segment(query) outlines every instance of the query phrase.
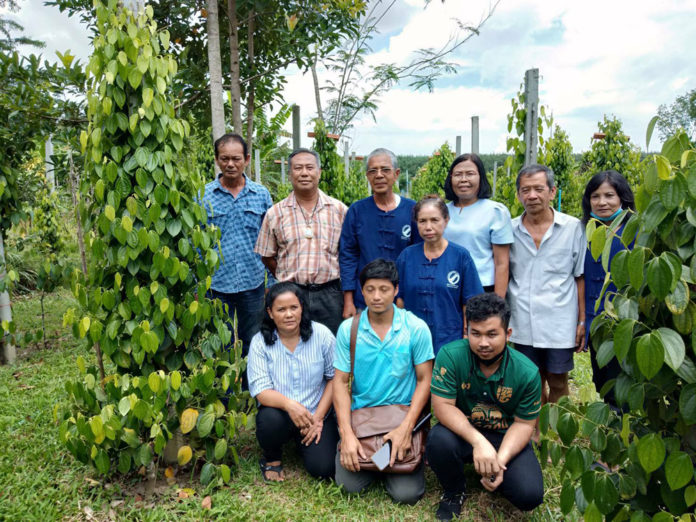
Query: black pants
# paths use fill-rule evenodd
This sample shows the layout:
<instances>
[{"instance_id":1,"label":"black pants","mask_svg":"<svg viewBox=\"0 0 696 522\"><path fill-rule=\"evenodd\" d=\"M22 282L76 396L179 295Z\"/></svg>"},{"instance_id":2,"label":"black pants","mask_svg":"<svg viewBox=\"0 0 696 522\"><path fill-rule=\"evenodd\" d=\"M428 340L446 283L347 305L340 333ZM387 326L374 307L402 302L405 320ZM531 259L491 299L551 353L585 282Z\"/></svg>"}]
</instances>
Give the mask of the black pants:
<instances>
[{"instance_id":1,"label":"black pants","mask_svg":"<svg viewBox=\"0 0 696 522\"><path fill-rule=\"evenodd\" d=\"M336 279L325 284L319 285L298 285L303 289L309 310L311 320L324 324L336 335L338 328L343 320L342 316L343 312L343 293L341 289L340 280Z\"/></svg>"},{"instance_id":2,"label":"black pants","mask_svg":"<svg viewBox=\"0 0 696 522\"><path fill-rule=\"evenodd\" d=\"M590 338L589 343L590 356L592 368L592 379L596 389L597 393L600 393L602 388L609 380L616 379L621 372L621 368L617 360L614 356L604 367L600 368L597 361L597 352ZM613 385L603 398L604 401L611 406L617 407Z\"/></svg>"},{"instance_id":3,"label":"black pants","mask_svg":"<svg viewBox=\"0 0 696 522\"><path fill-rule=\"evenodd\" d=\"M304 463L305 468L309 474L317 478L333 478L335 473L335 455L339 438L336 420L333 411L328 414L324 421L321 437L318 444L313 441L308 447L300 443L302 437L298 428L294 425L287 412L276 408L260 406L256 419L256 435L266 460L270 462L282 460L282 446L293 438L296 442Z\"/></svg>"},{"instance_id":4,"label":"black pants","mask_svg":"<svg viewBox=\"0 0 696 522\"><path fill-rule=\"evenodd\" d=\"M438 422L430 431L426 446L426 453L428 461L445 491L452 493L460 493L466 490L466 483L463 464L473 462L473 449L470 444ZM503 481L496 490L520 510L530 511L543 502L543 479L540 465L529 443L522 451L507 464L507 469L504 473ZM504 434L488 430L479 430L497 450L502 442Z\"/></svg>"}]
</instances>

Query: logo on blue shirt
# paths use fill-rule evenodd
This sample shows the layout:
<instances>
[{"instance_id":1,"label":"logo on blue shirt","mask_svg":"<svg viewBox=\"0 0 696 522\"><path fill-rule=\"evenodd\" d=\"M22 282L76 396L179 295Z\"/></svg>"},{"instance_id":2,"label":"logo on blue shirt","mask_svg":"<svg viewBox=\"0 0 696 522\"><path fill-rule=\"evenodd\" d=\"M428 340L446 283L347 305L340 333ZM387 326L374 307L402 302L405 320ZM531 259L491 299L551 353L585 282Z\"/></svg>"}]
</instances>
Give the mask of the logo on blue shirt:
<instances>
[{"instance_id":1,"label":"logo on blue shirt","mask_svg":"<svg viewBox=\"0 0 696 522\"><path fill-rule=\"evenodd\" d=\"M452 270L454 271L450 271L447 275L447 279L448 283L447 286L453 288L458 288L458 287L460 280L460 274L456 271Z\"/></svg>"},{"instance_id":2,"label":"logo on blue shirt","mask_svg":"<svg viewBox=\"0 0 696 522\"><path fill-rule=\"evenodd\" d=\"M407 224L403 226L401 231L402 233L402 239L407 239L411 237L411 226Z\"/></svg>"}]
</instances>

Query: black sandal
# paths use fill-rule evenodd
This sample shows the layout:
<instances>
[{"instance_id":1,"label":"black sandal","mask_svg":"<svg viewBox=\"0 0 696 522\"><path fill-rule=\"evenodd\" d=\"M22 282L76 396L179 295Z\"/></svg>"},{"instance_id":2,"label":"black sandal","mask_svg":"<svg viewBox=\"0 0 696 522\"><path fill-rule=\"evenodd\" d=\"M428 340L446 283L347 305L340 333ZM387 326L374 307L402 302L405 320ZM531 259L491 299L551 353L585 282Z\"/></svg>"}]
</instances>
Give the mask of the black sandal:
<instances>
[{"instance_id":1,"label":"black sandal","mask_svg":"<svg viewBox=\"0 0 696 522\"><path fill-rule=\"evenodd\" d=\"M262 477L265 482L281 482L285 479L280 476L283 470L282 463L277 465L269 465L265 459L261 458L259 461L259 466L261 471ZM265 474L270 471L272 471L277 473L280 480L270 480Z\"/></svg>"}]
</instances>

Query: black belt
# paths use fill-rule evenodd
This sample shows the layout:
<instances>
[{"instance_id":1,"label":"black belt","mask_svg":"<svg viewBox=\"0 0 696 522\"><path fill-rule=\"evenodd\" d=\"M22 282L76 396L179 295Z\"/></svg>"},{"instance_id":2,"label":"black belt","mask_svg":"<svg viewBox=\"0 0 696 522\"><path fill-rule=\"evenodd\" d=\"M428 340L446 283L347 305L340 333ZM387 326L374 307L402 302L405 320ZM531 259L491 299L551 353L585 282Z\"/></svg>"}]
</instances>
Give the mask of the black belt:
<instances>
[{"instance_id":1,"label":"black belt","mask_svg":"<svg viewBox=\"0 0 696 522\"><path fill-rule=\"evenodd\" d=\"M329 287L336 286L340 287L340 279L335 279L325 283L317 284L296 284L301 288L308 291L318 291Z\"/></svg>"}]
</instances>

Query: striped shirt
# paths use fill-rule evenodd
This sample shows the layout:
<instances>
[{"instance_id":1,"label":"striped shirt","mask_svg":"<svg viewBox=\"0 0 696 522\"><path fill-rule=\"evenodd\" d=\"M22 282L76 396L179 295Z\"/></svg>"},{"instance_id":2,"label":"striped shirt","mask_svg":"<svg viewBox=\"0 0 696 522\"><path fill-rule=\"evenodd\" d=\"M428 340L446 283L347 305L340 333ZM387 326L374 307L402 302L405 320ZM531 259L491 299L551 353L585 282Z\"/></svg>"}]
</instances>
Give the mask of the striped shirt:
<instances>
[{"instance_id":1,"label":"striped shirt","mask_svg":"<svg viewBox=\"0 0 696 522\"><path fill-rule=\"evenodd\" d=\"M264 257L276 258L277 264L275 277L280 281L290 281L300 284L321 284L340 278L338 248L342 225L348 208L343 203L325 194L319 189L316 208L313 213L305 211L300 207L295 198L294 192L267 211L256 243L255 252ZM311 228L311 234L306 234L307 228Z\"/></svg>"},{"instance_id":2,"label":"striped shirt","mask_svg":"<svg viewBox=\"0 0 696 522\"><path fill-rule=\"evenodd\" d=\"M308 341L300 341L293 352L287 349L278 337L272 346L266 345L260 331L251 340L248 359L247 372L250 394L254 397L266 390L271 389L290 399L297 401L314 414L326 387L326 383L334 377L334 361L335 339L328 327L316 322L312 322L313 333Z\"/></svg>"},{"instance_id":3,"label":"striped shirt","mask_svg":"<svg viewBox=\"0 0 696 522\"><path fill-rule=\"evenodd\" d=\"M216 291L224 293L237 293L254 289L264 283L265 269L258 254L254 253L254 247L264 215L273 203L267 188L252 181L245 176L245 185L236 197L222 186L218 178L206 185L201 204L207 212L208 222L221 229L220 248L220 265L213 276L211 288Z\"/></svg>"}]
</instances>

